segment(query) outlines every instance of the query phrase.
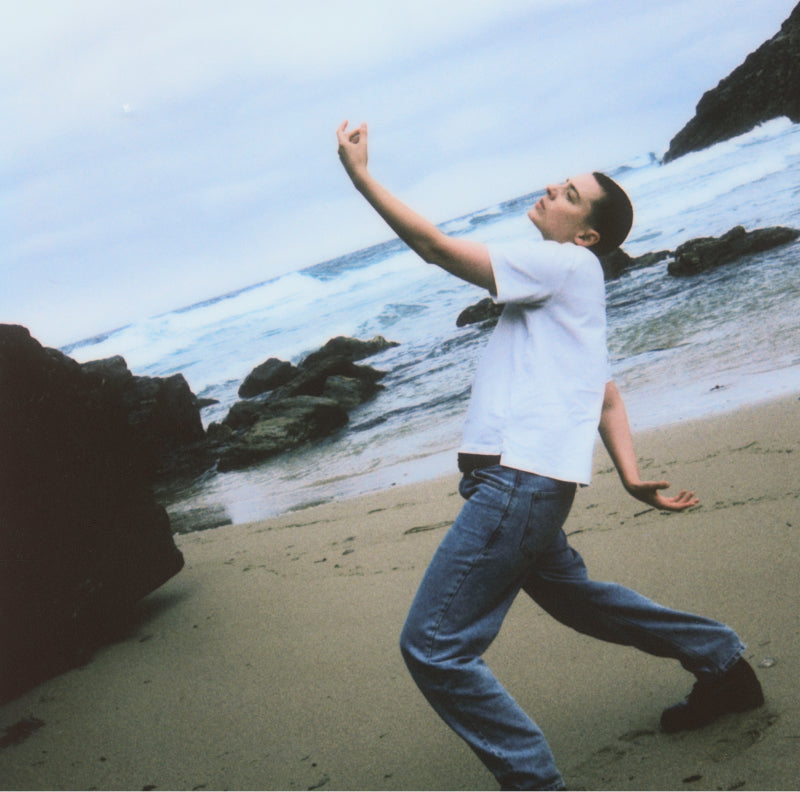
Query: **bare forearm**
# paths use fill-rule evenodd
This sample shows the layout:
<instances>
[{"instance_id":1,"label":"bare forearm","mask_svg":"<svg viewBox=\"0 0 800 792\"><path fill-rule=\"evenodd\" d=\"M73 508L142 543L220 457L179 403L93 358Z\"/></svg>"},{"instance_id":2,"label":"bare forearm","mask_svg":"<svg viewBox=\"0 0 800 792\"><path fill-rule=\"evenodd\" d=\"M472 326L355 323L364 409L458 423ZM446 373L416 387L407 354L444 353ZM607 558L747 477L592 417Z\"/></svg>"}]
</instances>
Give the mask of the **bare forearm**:
<instances>
[{"instance_id":1,"label":"bare forearm","mask_svg":"<svg viewBox=\"0 0 800 792\"><path fill-rule=\"evenodd\" d=\"M599 433L624 486L639 480L639 471L628 417L624 402L617 387L613 382L608 382L606 389L599 427Z\"/></svg>"},{"instance_id":2,"label":"bare forearm","mask_svg":"<svg viewBox=\"0 0 800 792\"><path fill-rule=\"evenodd\" d=\"M613 382L609 382L606 386L604 399L599 426L599 432L606 448L616 468L625 489L635 498L656 508L669 511L683 511L698 504L699 500L693 493L682 490L675 496L667 496L660 492L670 486L668 481L641 481L627 411L619 390Z\"/></svg>"},{"instance_id":3,"label":"bare forearm","mask_svg":"<svg viewBox=\"0 0 800 792\"><path fill-rule=\"evenodd\" d=\"M434 224L410 208L383 186L368 171L364 170L350 176L353 184L375 210L392 229L408 246L429 263L437 263L437 247L441 247L443 234Z\"/></svg>"},{"instance_id":4,"label":"bare forearm","mask_svg":"<svg viewBox=\"0 0 800 792\"><path fill-rule=\"evenodd\" d=\"M337 131L340 158L352 183L397 235L428 263L435 264L458 277L495 293L495 280L487 247L479 243L447 236L431 222L407 206L372 177L367 168L367 128L365 123L353 131L347 131L347 122L343 122Z\"/></svg>"},{"instance_id":5,"label":"bare forearm","mask_svg":"<svg viewBox=\"0 0 800 792\"><path fill-rule=\"evenodd\" d=\"M399 237L426 262L433 264L462 279L495 293L495 286L493 272L485 246L479 243L450 237L442 232L430 221L406 205L364 170L351 178L355 187Z\"/></svg>"}]
</instances>

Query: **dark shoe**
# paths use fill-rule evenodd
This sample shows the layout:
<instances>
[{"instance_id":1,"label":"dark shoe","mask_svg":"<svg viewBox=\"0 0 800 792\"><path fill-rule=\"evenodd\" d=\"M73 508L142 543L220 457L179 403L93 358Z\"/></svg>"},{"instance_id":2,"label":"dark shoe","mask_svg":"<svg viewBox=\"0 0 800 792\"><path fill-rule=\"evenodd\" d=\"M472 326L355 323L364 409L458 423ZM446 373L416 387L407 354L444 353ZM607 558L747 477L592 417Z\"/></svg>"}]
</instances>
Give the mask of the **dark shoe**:
<instances>
[{"instance_id":1,"label":"dark shoe","mask_svg":"<svg viewBox=\"0 0 800 792\"><path fill-rule=\"evenodd\" d=\"M731 669L719 676L702 678L697 681L688 697L682 702L664 710L661 717L661 730L666 733L697 729L708 725L724 714L743 712L762 706L764 702L762 688L752 668L744 659L740 659Z\"/></svg>"}]
</instances>

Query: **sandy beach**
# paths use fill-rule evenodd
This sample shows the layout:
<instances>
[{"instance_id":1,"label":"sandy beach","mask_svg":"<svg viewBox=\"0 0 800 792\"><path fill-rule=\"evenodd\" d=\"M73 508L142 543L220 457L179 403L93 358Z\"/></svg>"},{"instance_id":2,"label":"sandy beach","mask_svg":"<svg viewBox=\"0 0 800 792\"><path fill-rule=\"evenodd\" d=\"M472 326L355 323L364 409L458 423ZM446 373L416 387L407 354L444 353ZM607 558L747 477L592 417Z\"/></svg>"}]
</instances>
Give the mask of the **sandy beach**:
<instances>
[{"instance_id":1,"label":"sandy beach","mask_svg":"<svg viewBox=\"0 0 800 792\"><path fill-rule=\"evenodd\" d=\"M262 789L495 789L495 782L469 750L435 716L409 678L397 648L398 636L420 576L461 504L455 476L298 511L272 520L183 535L177 540L186 560L185 570L143 601L121 639L97 652L86 665L48 681L0 708L0 783L3 789ZM487 658L497 675L544 729L570 789L781 790L800 788L800 573L798 566L800 514L800 402L797 396L636 436L642 474L697 491L702 505L682 515L661 514L626 496L598 442L593 486L581 490L566 529L596 579L616 579L665 604L711 616L731 624L743 638L768 700L761 710L726 718L699 732L663 736L657 729L661 709L683 698L694 680L675 663L575 635L520 596Z\"/></svg>"}]
</instances>

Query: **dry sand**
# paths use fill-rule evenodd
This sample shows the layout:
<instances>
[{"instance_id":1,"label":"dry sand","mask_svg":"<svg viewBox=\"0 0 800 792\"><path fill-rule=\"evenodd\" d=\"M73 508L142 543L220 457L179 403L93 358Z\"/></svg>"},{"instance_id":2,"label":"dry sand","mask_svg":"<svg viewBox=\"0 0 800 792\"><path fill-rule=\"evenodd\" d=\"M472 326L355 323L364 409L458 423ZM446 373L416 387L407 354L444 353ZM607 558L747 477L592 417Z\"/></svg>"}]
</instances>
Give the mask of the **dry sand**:
<instances>
[{"instance_id":1,"label":"dry sand","mask_svg":"<svg viewBox=\"0 0 800 792\"><path fill-rule=\"evenodd\" d=\"M258 523L225 527L179 537L187 568L140 604L137 620L120 641L97 652L87 665L48 681L0 709L0 735L26 719L32 728L26 740L0 748L0 783L4 789L496 789L495 782L469 750L438 720L415 688L399 656L397 640L408 606L431 555L460 506L455 476L319 507ZM598 449L593 487L580 490L567 529L595 578L621 581L664 603L719 618L740 631L766 693L765 708L724 718L702 731L668 736L658 732L660 709L684 697L694 680L675 663L585 638L556 623L521 596L487 658L497 674L544 729L571 789L797 789L800 785L800 574L798 570L800 400L793 398L636 436L644 475L697 490L703 505L683 515L668 515L649 510L623 493L604 451Z\"/></svg>"}]
</instances>

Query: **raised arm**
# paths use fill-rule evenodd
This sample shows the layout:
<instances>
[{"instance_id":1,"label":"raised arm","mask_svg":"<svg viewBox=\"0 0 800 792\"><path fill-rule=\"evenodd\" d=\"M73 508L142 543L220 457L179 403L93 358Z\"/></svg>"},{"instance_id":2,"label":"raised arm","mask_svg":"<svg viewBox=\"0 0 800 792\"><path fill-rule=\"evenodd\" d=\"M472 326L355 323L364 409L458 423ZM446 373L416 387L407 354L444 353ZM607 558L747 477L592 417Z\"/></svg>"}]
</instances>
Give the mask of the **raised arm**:
<instances>
[{"instance_id":1,"label":"raised arm","mask_svg":"<svg viewBox=\"0 0 800 792\"><path fill-rule=\"evenodd\" d=\"M600 435L616 468L624 487L633 497L656 508L671 511L682 511L698 504L699 500L693 493L682 490L677 495L669 497L661 494L660 490L666 489L671 485L667 481L642 481L640 477L627 413L623 399L617 387L613 382L608 382L606 387L599 428Z\"/></svg>"},{"instance_id":2,"label":"raised arm","mask_svg":"<svg viewBox=\"0 0 800 792\"><path fill-rule=\"evenodd\" d=\"M373 178L368 170L367 126L363 123L355 130L348 130L346 120L337 130L339 156L346 171L355 187L401 239L425 261L436 265L457 277L486 289L492 294L496 292L493 269L486 246L477 242L450 237L442 232L432 223L407 206Z\"/></svg>"}]
</instances>

